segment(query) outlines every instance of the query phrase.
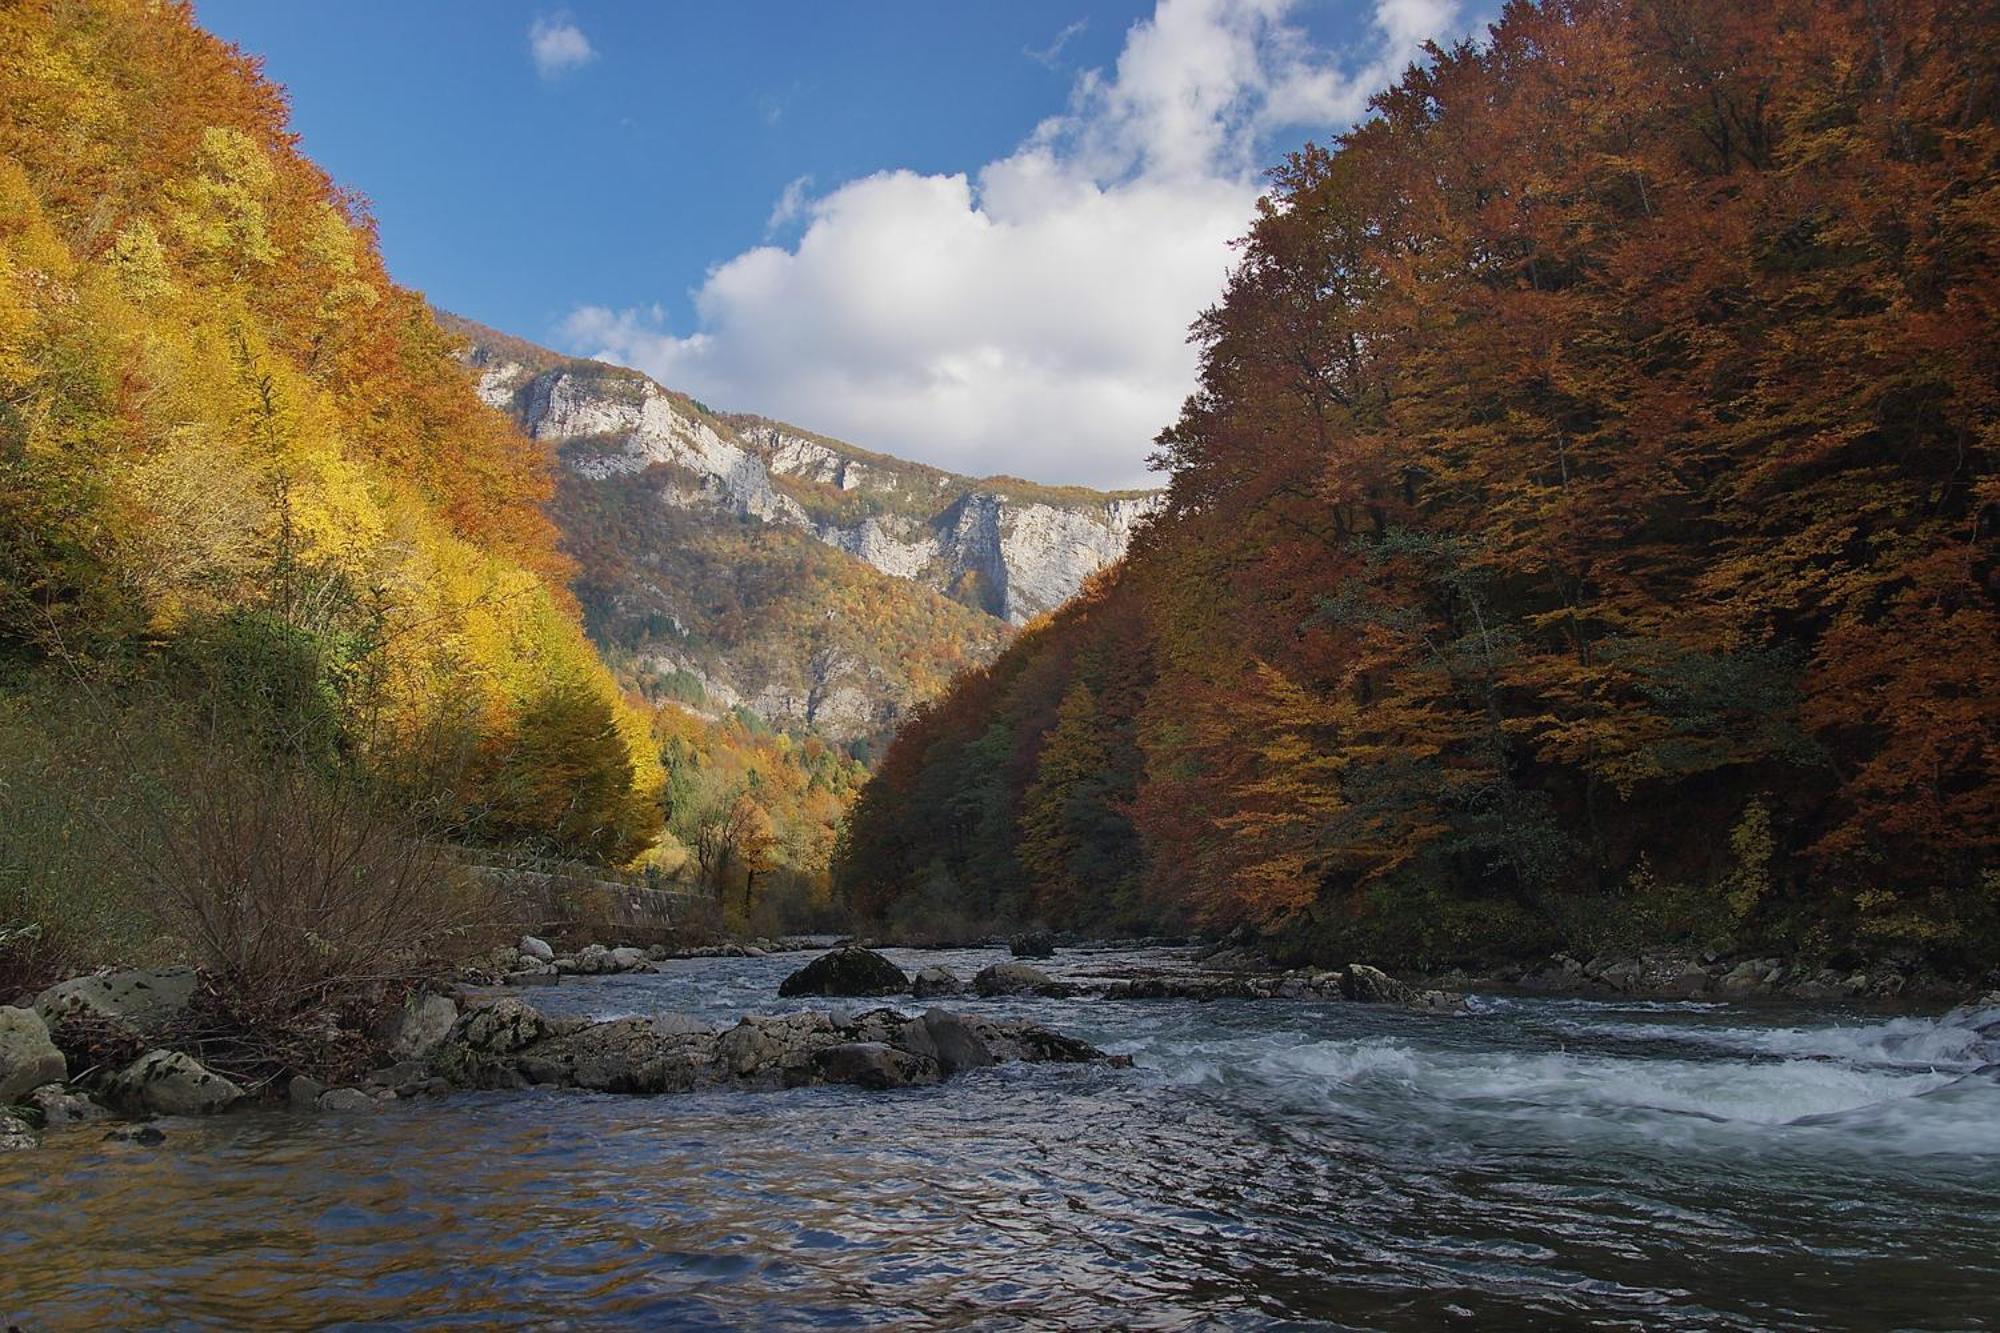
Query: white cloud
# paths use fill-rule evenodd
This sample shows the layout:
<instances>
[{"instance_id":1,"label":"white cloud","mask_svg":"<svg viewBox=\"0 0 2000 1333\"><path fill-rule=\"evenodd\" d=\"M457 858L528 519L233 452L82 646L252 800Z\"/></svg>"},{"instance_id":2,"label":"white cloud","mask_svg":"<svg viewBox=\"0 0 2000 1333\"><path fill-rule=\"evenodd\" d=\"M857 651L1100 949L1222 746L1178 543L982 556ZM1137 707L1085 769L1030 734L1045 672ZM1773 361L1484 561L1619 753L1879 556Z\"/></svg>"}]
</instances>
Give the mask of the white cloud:
<instances>
[{"instance_id":1,"label":"white cloud","mask_svg":"<svg viewBox=\"0 0 2000 1333\"><path fill-rule=\"evenodd\" d=\"M1071 40L1086 30L1088 20L1080 19L1067 25L1058 32L1047 47L1041 49L1025 48L1023 53L1031 59L1051 69L1056 67L1063 47Z\"/></svg>"},{"instance_id":2,"label":"white cloud","mask_svg":"<svg viewBox=\"0 0 2000 1333\"><path fill-rule=\"evenodd\" d=\"M1185 339L1190 320L1220 295L1232 255L1228 243L1249 225L1265 155L1301 136L1345 128L1431 37L1450 34L1454 0L1378 0L1366 37L1343 53L1316 48L1288 18L1295 0L1161 0L1153 17L1131 29L1114 69L1079 76L1065 111L1040 125L1013 153L970 174L929 175L887 170L810 199L801 180L782 195L771 224L806 220L795 244L758 246L714 267L694 296L697 330L677 335L651 310L576 309L564 327L572 348L636 366L707 401L771 415L872 447L976 475L1006 472L1049 481L1147 485L1144 458L1195 382L1196 355Z\"/></svg>"},{"instance_id":3,"label":"white cloud","mask_svg":"<svg viewBox=\"0 0 2000 1333\"><path fill-rule=\"evenodd\" d=\"M552 79L595 60L597 54L586 36L565 12L552 16L538 16L530 24L528 35L530 51L538 73L543 79Z\"/></svg>"},{"instance_id":4,"label":"white cloud","mask_svg":"<svg viewBox=\"0 0 2000 1333\"><path fill-rule=\"evenodd\" d=\"M766 225L766 237L804 216L810 202L809 191L814 177L809 174L799 176L787 183L774 206Z\"/></svg>"}]
</instances>

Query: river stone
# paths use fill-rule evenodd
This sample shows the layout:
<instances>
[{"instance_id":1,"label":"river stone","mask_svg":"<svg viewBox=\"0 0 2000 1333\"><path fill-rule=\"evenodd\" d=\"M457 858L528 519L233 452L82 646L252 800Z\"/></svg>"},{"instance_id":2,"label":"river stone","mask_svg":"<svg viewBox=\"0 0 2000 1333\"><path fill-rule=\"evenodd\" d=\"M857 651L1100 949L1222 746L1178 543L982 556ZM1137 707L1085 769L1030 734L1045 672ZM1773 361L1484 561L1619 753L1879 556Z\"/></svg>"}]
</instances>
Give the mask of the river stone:
<instances>
[{"instance_id":1,"label":"river stone","mask_svg":"<svg viewBox=\"0 0 2000 1333\"><path fill-rule=\"evenodd\" d=\"M424 993L410 997L393 1012L385 1026L384 1041L389 1053L399 1060L421 1059L437 1048L451 1031L458 1018L458 1007L449 997L433 993Z\"/></svg>"},{"instance_id":2,"label":"river stone","mask_svg":"<svg viewBox=\"0 0 2000 1333\"><path fill-rule=\"evenodd\" d=\"M35 1009L0 1007L0 1107L17 1102L34 1090L48 1084L64 1082L68 1073L65 1058L51 1040L47 1024Z\"/></svg>"},{"instance_id":3,"label":"river stone","mask_svg":"<svg viewBox=\"0 0 2000 1333\"><path fill-rule=\"evenodd\" d=\"M739 1078L754 1079L805 1066L813 1050L830 1043L836 1027L826 1013L806 1012L774 1016L746 1016L716 1040L717 1058L726 1070Z\"/></svg>"},{"instance_id":4,"label":"river stone","mask_svg":"<svg viewBox=\"0 0 2000 1333\"><path fill-rule=\"evenodd\" d=\"M1014 937L1010 942L1010 953L1017 958L1051 958L1055 952L1055 939L1050 931L1043 929L1023 933Z\"/></svg>"},{"instance_id":5,"label":"river stone","mask_svg":"<svg viewBox=\"0 0 2000 1333\"><path fill-rule=\"evenodd\" d=\"M560 974L552 968L516 971L508 973L502 977L502 983L507 986L519 988L536 987L551 987L559 984Z\"/></svg>"},{"instance_id":6,"label":"river stone","mask_svg":"<svg viewBox=\"0 0 2000 1333\"><path fill-rule=\"evenodd\" d=\"M962 994L966 988L963 981L949 969L942 966L932 965L919 969L911 985L911 995L920 999L938 996L954 996Z\"/></svg>"},{"instance_id":7,"label":"river stone","mask_svg":"<svg viewBox=\"0 0 2000 1333\"><path fill-rule=\"evenodd\" d=\"M520 954L544 963L553 963L556 957L551 945L541 938L530 935L523 935L520 940L517 949Z\"/></svg>"},{"instance_id":8,"label":"river stone","mask_svg":"<svg viewBox=\"0 0 2000 1333\"><path fill-rule=\"evenodd\" d=\"M625 972L636 971L652 971L651 964L643 950L630 947L622 947L610 950L610 956L619 971Z\"/></svg>"},{"instance_id":9,"label":"river stone","mask_svg":"<svg viewBox=\"0 0 2000 1333\"><path fill-rule=\"evenodd\" d=\"M823 955L785 978L779 989L780 997L811 995L834 996L883 996L904 993L910 988L910 979L898 968L877 952L856 946L845 946Z\"/></svg>"},{"instance_id":10,"label":"river stone","mask_svg":"<svg viewBox=\"0 0 2000 1333\"><path fill-rule=\"evenodd\" d=\"M1032 993L1043 995L1060 996L1069 993L1068 988L1037 968L1018 962L1003 962L990 965L979 972L974 979L974 988L981 997L1006 996Z\"/></svg>"},{"instance_id":11,"label":"river stone","mask_svg":"<svg viewBox=\"0 0 2000 1333\"><path fill-rule=\"evenodd\" d=\"M51 1025L73 1015L121 1020L144 1030L175 1019L192 1001L198 981L194 968L178 967L146 970L130 969L71 979L44 990L35 1001L35 1010Z\"/></svg>"},{"instance_id":12,"label":"river stone","mask_svg":"<svg viewBox=\"0 0 2000 1333\"><path fill-rule=\"evenodd\" d=\"M1366 964L1350 963L1342 974L1341 993L1347 1000L1368 1003L1397 1003L1407 1001L1410 989L1378 969Z\"/></svg>"},{"instance_id":13,"label":"river stone","mask_svg":"<svg viewBox=\"0 0 2000 1333\"><path fill-rule=\"evenodd\" d=\"M485 1054L505 1054L522 1048L548 1035L552 1026L545 1017L519 1000L505 999L471 1012L462 1018L454 1030L451 1039L470 1050Z\"/></svg>"},{"instance_id":14,"label":"river stone","mask_svg":"<svg viewBox=\"0 0 2000 1333\"><path fill-rule=\"evenodd\" d=\"M0 1154L35 1148L40 1141L30 1125L0 1109Z\"/></svg>"},{"instance_id":15,"label":"river stone","mask_svg":"<svg viewBox=\"0 0 2000 1333\"><path fill-rule=\"evenodd\" d=\"M319 1099L327 1090L323 1083L300 1074L291 1078L287 1085L287 1104L293 1111L306 1112L318 1109Z\"/></svg>"},{"instance_id":16,"label":"river stone","mask_svg":"<svg viewBox=\"0 0 2000 1333\"><path fill-rule=\"evenodd\" d=\"M246 1095L234 1082L210 1071L187 1054L166 1050L154 1050L144 1055L118 1075L113 1084L113 1094L125 1104L161 1114L176 1115L210 1114L224 1109Z\"/></svg>"},{"instance_id":17,"label":"river stone","mask_svg":"<svg viewBox=\"0 0 2000 1333\"><path fill-rule=\"evenodd\" d=\"M877 1042L845 1042L818 1050L812 1057L814 1070L824 1082L853 1085L876 1090L935 1084L942 1079L939 1063L927 1056Z\"/></svg>"},{"instance_id":18,"label":"river stone","mask_svg":"<svg viewBox=\"0 0 2000 1333\"><path fill-rule=\"evenodd\" d=\"M39 1111L45 1127L54 1128L102 1120L113 1115L110 1110L85 1096L70 1092L60 1085L50 1084L36 1090L27 1097L27 1104Z\"/></svg>"},{"instance_id":19,"label":"river stone","mask_svg":"<svg viewBox=\"0 0 2000 1333\"><path fill-rule=\"evenodd\" d=\"M377 1111L381 1105L376 1097L357 1087L341 1087L328 1090L319 1096L316 1103L319 1110L334 1113L365 1113Z\"/></svg>"},{"instance_id":20,"label":"river stone","mask_svg":"<svg viewBox=\"0 0 2000 1333\"><path fill-rule=\"evenodd\" d=\"M907 1021L897 1045L934 1059L946 1073L955 1073L963 1069L995 1065L996 1060L976 1022L956 1013L939 1008L931 1008L921 1018Z\"/></svg>"}]
</instances>

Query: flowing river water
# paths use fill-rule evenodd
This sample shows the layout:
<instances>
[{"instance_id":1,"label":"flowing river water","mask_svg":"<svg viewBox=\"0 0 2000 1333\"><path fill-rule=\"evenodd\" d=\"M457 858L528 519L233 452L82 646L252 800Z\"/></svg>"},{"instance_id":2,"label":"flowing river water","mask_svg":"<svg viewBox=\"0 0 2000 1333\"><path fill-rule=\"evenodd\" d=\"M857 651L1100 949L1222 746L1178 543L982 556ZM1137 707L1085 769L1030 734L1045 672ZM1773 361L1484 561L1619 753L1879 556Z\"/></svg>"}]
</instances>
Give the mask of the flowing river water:
<instances>
[{"instance_id":1,"label":"flowing river water","mask_svg":"<svg viewBox=\"0 0 2000 1333\"><path fill-rule=\"evenodd\" d=\"M1472 1013L1450 1017L1344 1003L967 999L953 1004L1039 1020L1135 1058L1136 1067L1016 1066L974 1071L937 1087L876 1094L849 1088L650 1097L526 1092L419 1098L371 1115L300 1117L271 1112L167 1123L160 1147L104 1141L101 1127L50 1134L42 1149L0 1157L0 1321L27 1329L228 1325L683 1327L2000 1328L2000 1070L1999 1010L1902 1017L1834 1007L1474 997ZM683 1010L717 1019L804 1006L774 998L779 980L808 956L672 961L661 974L573 980L525 996L550 1011L606 1016ZM1189 966L1178 952L1065 952L1048 970L1083 979ZM1001 951L887 951L905 970L940 961L967 978Z\"/></svg>"}]
</instances>

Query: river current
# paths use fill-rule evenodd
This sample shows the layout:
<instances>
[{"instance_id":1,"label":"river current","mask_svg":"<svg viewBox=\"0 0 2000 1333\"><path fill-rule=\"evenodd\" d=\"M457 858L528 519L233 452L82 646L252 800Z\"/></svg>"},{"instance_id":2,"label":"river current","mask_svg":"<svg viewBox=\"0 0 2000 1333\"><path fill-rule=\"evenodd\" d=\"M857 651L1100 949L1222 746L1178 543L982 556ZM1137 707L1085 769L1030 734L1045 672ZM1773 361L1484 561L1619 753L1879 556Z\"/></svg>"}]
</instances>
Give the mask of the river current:
<instances>
[{"instance_id":1,"label":"river current","mask_svg":"<svg viewBox=\"0 0 2000 1333\"><path fill-rule=\"evenodd\" d=\"M471 1093L402 1102L374 1115L297 1117L271 1112L161 1123L167 1142L152 1148L102 1139L102 1126L49 1134L42 1149L0 1157L0 1319L27 1330L196 1324L286 1326L859 1327L1979 1329L2000 1327L2000 1070L2000 1040L1979 1035L2000 1010L1909 1017L1837 1007L1483 997L1463 1016L1337 1003L965 999L951 1004L1041 1021L1135 1058L1136 1067L1012 1066L970 1072L937 1087L875 1094L846 1087L642 1098L580 1093ZM775 999L778 981L810 955L667 962L661 974L582 979L522 996L552 1012L606 1016L681 1010L720 1020L807 1005ZM1179 952L1066 951L1047 970L1083 979L1189 967ZM887 951L905 970L938 961L967 977L1002 951Z\"/></svg>"}]
</instances>

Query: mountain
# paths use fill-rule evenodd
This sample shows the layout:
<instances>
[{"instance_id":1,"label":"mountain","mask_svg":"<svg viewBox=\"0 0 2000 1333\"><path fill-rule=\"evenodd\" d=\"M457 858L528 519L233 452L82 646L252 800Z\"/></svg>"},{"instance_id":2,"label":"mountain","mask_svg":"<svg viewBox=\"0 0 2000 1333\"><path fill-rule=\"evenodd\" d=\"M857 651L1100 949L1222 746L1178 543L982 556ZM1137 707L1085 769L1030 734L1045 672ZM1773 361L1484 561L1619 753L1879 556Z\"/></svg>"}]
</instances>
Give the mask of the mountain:
<instances>
[{"instance_id":1,"label":"mountain","mask_svg":"<svg viewBox=\"0 0 2000 1333\"><path fill-rule=\"evenodd\" d=\"M1670 946L1835 969L1874 959L1977 973L2000 952L2000 433L1995 371L2000 135L1989 9L1948 0L1694 5L1508 5L1487 42L1441 50L1373 101L1375 116L1330 147L1307 146L1274 171L1221 306L1201 318L1202 382L1162 441L1173 468L1168 504L1134 556L903 730L856 805L840 879L866 912L1140 928L1185 922L1266 931L1289 954L1434 968Z\"/></svg>"},{"instance_id":2,"label":"mountain","mask_svg":"<svg viewBox=\"0 0 2000 1333\"><path fill-rule=\"evenodd\" d=\"M562 355L454 316L440 317L469 341L467 360L480 371L480 395L553 451L561 466L552 512L581 568L576 585L595 636L628 677L648 692L715 708L745 707L780 725L810 728L843 742L884 737L915 704L938 693L958 670L990 660L1010 631L1070 598L1090 576L1121 557L1135 527L1159 506L1160 494L1040 486L1013 478L969 479L755 416L724 415L629 368Z\"/></svg>"}]
</instances>

